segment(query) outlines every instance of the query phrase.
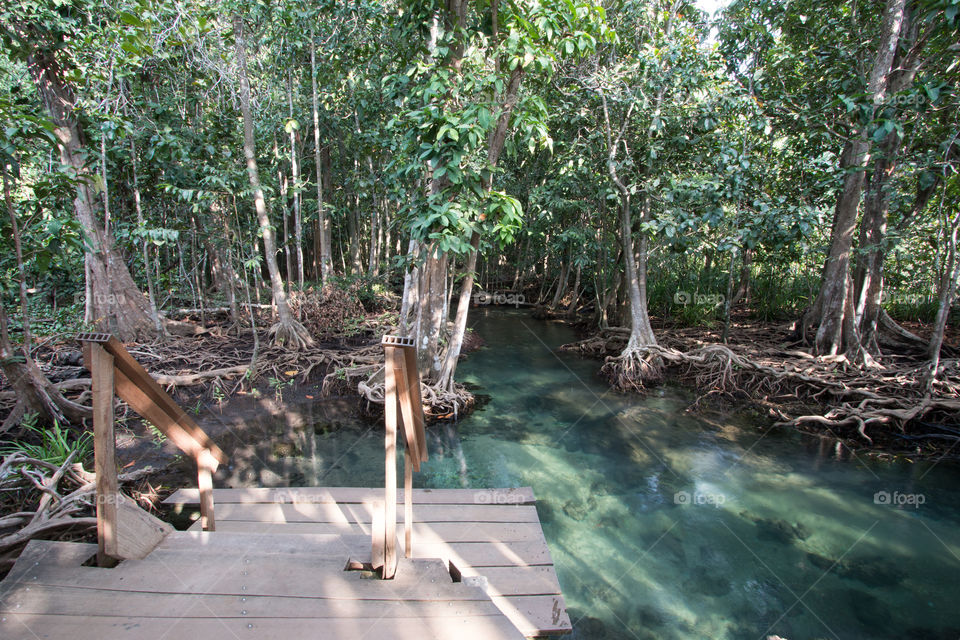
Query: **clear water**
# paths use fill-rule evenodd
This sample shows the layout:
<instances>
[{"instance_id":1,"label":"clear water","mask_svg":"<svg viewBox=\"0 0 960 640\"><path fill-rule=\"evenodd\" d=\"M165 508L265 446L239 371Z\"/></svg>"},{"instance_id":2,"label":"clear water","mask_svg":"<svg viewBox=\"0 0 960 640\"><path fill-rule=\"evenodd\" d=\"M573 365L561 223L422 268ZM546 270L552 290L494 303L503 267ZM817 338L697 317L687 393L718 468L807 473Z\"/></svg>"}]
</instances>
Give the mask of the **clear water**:
<instances>
[{"instance_id":1,"label":"clear water","mask_svg":"<svg viewBox=\"0 0 960 640\"><path fill-rule=\"evenodd\" d=\"M735 412L695 416L685 412L692 399L685 390L668 387L644 398L611 393L595 375L597 363L553 350L575 336L563 325L533 320L519 311L480 310L472 313L474 328L489 345L462 362L458 376L491 397L489 403L458 424L434 426L429 432L430 461L414 482L423 488L532 486L574 627L574 639L760 639L776 635L789 639L960 639L960 469L947 464L880 463L839 453L832 442L767 428L765 423ZM382 479L382 430L340 418L342 405L318 403L262 424L262 438L233 450L233 465L219 481L229 486L274 485L372 486Z\"/></svg>"}]
</instances>

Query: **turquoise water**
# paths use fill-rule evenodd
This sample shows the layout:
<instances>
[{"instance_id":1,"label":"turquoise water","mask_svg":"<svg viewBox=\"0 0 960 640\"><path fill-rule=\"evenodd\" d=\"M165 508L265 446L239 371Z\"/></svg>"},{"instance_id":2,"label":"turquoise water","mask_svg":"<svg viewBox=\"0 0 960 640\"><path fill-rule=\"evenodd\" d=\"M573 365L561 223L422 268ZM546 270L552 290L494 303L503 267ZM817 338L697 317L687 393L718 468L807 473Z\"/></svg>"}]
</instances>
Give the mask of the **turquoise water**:
<instances>
[{"instance_id":1,"label":"turquoise water","mask_svg":"<svg viewBox=\"0 0 960 640\"><path fill-rule=\"evenodd\" d=\"M758 639L776 635L789 639L960 639L960 470L947 464L883 463L859 459L835 448L834 443L774 429L739 412L688 415L689 393L669 386L644 398L612 394L595 375L598 363L553 350L575 336L563 325L533 320L519 311L480 310L472 312L472 325L489 345L463 361L457 376L490 397L490 402L458 424L431 427L429 435L430 459L414 483L427 488L532 486L574 627L573 638ZM234 452L235 469L219 481L226 484L370 486L382 478L382 432L367 425L338 419L338 409L316 404L267 427L261 441Z\"/></svg>"}]
</instances>

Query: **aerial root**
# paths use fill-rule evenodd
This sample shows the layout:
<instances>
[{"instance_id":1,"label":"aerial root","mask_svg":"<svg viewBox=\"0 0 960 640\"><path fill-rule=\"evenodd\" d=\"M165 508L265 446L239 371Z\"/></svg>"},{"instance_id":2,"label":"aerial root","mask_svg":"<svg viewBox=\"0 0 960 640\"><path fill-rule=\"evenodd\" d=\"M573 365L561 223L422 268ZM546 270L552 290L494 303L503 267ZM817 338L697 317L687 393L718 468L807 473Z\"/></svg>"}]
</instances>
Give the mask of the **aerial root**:
<instances>
[{"instance_id":1,"label":"aerial root","mask_svg":"<svg viewBox=\"0 0 960 640\"><path fill-rule=\"evenodd\" d=\"M382 362L377 364L350 367L328 375L324 382L324 394L343 387L345 391L354 388L371 405L384 405L385 399L384 368ZM462 385L455 384L452 390L437 385L421 382L421 395L425 413L428 419L457 419L475 404L475 396Z\"/></svg>"},{"instance_id":2,"label":"aerial root","mask_svg":"<svg viewBox=\"0 0 960 640\"><path fill-rule=\"evenodd\" d=\"M313 345L313 340L305 326L293 319L279 322L272 326L269 332L269 336L273 338L275 344L294 351L298 351L303 350Z\"/></svg>"},{"instance_id":3,"label":"aerial root","mask_svg":"<svg viewBox=\"0 0 960 640\"><path fill-rule=\"evenodd\" d=\"M887 357L882 366L871 358L856 364L847 357L817 357L792 349L782 343L762 340L732 345L704 342L699 336L683 345L683 350L666 345L645 346L612 356L624 348L629 333L619 329L607 329L585 340L562 347L586 355L608 355L600 372L619 390L643 391L662 377L665 370L673 370L681 380L689 380L701 393L690 409L695 409L710 399L746 401L770 414L777 426L788 426L842 440L849 446L877 446L878 435L917 445L925 441L960 442L955 416L960 414L960 365L948 359L932 393L924 388L925 361L905 362L903 358Z\"/></svg>"},{"instance_id":4,"label":"aerial root","mask_svg":"<svg viewBox=\"0 0 960 640\"><path fill-rule=\"evenodd\" d=\"M95 516L96 490L95 474L86 471L80 463L74 462L76 450L60 465L31 457L22 452L7 454L0 462L0 505L6 514L0 517L0 573L10 569L23 546L32 539L61 539L65 536L95 530L97 521ZM133 482L153 471L150 467L131 473L117 476L121 483Z\"/></svg>"},{"instance_id":5,"label":"aerial root","mask_svg":"<svg viewBox=\"0 0 960 640\"><path fill-rule=\"evenodd\" d=\"M613 387L620 391L631 391L642 392L649 386L661 382L664 376L663 361L659 355L644 347L627 349L619 355L607 357L606 361L601 370L601 374L605 376Z\"/></svg>"}]
</instances>

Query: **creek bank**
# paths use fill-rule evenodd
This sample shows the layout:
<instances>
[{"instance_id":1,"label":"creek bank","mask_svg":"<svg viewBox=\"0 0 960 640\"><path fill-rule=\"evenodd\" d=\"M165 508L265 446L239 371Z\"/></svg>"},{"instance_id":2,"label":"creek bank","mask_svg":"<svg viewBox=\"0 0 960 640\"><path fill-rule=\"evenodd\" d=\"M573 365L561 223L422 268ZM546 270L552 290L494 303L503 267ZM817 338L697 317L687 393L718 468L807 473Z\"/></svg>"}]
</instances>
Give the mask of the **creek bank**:
<instances>
[{"instance_id":1,"label":"creek bank","mask_svg":"<svg viewBox=\"0 0 960 640\"><path fill-rule=\"evenodd\" d=\"M662 360L668 379L689 387L699 395L689 410L696 410L702 405L716 402L749 407L766 417L767 426L787 427L835 441L853 452L880 457L903 457L911 459L959 459L960 431L960 359L941 359L942 372L929 393L924 385L928 357L913 346L887 338L881 368L859 367L836 358L815 357L794 340L793 324L786 322L759 322L741 314L731 322L728 339L724 345L721 327L686 327L654 317L659 344L649 352ZM612 327L598 331L582 318L539 308L534 317L567 323L577 331L579 340L559 348L602 361L620 354L629 336L629 329ZM944 351L954 355L960 351L960 330L954 328L947 335ZM916 323L907 327L922 336L928 329Z\"/></svg>"}]
</instances>

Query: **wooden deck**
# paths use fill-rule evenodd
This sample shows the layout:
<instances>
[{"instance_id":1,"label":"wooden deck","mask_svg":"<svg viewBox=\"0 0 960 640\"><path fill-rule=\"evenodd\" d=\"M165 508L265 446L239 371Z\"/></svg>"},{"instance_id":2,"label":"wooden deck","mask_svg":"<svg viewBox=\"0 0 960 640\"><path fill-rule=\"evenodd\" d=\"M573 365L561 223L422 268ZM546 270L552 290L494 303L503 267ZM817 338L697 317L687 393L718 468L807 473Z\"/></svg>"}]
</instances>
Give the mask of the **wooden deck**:
<instances>
[{"instance_id":1,"label":"wooden deck","mask_svg":"<svg viewBox=\"0 0 960 640\"><path fill-rule=\"evenodd\" d=\"M126 560L114 569L80 566L97 552L97 545L32 541L0 587L0 637L6 640L135 638L160 640L194 636L213 640L245 638L291 640L302 638L499 640L569 632L570 624L530 489L496 490L414 490L413 559L402 558L395 580L366 579L362 572L344 570L347 560L369 558L373 499L383 496L382 490L341 488L298 488L290 489L214 489L218 530L174 532L143 560ZM196 490L180 490L168 502L194 505L200 497ZM450 573L463 575L463 582L454 582Z\"/></svg>"}]
</instances>

